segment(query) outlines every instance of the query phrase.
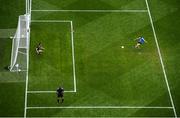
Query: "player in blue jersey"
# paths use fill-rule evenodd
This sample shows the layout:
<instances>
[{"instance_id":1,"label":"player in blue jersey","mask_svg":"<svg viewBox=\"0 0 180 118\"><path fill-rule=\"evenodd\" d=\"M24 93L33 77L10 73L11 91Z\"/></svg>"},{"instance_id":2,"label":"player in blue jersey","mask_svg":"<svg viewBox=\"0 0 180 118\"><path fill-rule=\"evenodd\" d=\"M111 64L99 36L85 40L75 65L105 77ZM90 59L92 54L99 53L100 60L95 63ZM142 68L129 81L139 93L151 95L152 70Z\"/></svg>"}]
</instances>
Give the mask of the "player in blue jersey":
<instances>
[{"instance_id":1,"label":"player in blue jersey","mask_svg":"<svg viewBox=\"0 0 180 118\"><path fill-rule=\"evenodd\" d=\"M136 38L135 41L137 41L137 45L136 43L135 48L138 48L139 49L142 44L147 43L147 41L142 37L138 37L140 38Z\"/></svg>"}]
</instances>

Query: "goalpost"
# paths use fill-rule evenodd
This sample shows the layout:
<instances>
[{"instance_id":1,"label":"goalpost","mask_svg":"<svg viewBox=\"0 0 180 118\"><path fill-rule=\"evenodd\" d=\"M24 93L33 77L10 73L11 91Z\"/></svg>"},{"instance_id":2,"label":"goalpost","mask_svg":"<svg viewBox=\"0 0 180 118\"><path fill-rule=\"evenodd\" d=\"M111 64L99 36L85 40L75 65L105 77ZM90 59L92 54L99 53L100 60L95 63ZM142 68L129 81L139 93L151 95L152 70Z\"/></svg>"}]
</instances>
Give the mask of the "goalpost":
<instances>
[{"instance_id":1,"label":"goalpost","mask_svg":"<svg viewBox=\"0 0 180 118\"><path fill-rule=\"evenodd\" d=\"M31 16L30 14L31 10L30 5L31 7L29 0L27 0L26 3L26 13L25 15L21 15L19 16L17 29L15 34L13 38L12 36L12 45L11 58L11 62L9 68L9 69L11 72L18 71L27 71L28 61L28 55L30 38L30 22Z\"/></svg>"}]
</instances>

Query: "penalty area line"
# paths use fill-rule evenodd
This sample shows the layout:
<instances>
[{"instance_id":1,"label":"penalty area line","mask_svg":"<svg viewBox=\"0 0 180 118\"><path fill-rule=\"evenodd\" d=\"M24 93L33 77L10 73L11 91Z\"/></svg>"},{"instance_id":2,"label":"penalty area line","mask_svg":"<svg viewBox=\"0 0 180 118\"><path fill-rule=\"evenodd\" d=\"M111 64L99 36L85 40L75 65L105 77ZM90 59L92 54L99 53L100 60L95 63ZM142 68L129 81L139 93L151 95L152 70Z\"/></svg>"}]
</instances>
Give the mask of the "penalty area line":
<instances>
[{"instance_id":1,"label":"penalty area line","mask_svg":"<svg viewBox=\"0 0 180 118\"><path fill-rule=\"evenodd\" d=\"M177 115L174 103L171 92L169 84L167 77L167 76L163 60L159 45L155 29L153 21L151 14L151 12L149 6L148 0L145 0L147 9L148 11L149 18L151 25L154 37L154 38L156 45L160 61L161 65L165 80L167 88L169 95L169 96L173 110L175 118L177 118Z\"/></svg>"},{"instance_id":2,"label":"penalty area line","mask_svg":"<svg viewBox=\"0 0 180 118\"><path fill-rule=\"evenodd\" d=\"M139 13L145 12L149 12L146 10L32 10L32 12L103 12L101 13L106 12L129 12L136 13L141 12Z\"/></svg>"},{"instance_id":3,"label":"penalty area line","mask_svg":"<svg viewBox=\"0 0 180 118\"><path fill-rule=\"evenodd\" d=\"M155 106L149 107L151 106L147 107L149 106L60 106L58 107L27 107L27 109L173 109L173 107L165 107Z\"/></svg>"}]
</instances>

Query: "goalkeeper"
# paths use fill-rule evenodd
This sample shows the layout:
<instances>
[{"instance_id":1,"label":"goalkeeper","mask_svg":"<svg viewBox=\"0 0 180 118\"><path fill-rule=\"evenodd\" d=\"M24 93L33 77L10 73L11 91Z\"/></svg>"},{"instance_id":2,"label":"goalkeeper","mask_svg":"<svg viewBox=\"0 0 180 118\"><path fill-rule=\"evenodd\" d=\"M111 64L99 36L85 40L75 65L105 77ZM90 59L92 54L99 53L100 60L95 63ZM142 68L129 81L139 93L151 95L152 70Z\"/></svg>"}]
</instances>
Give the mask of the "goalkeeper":
<instances>
[{"instance_id":1,"label":"goalkeeper","mask_svg":"<svg viewBox=\"0 0 180 118\"><path fill-rule=\"evenodd\" d=\"M39 43L36 48L36 52L38 55L42 54L45 48L44 49L41 43Z\"/></svg>"},{"instance_id":2,"label":"goalkeeper","mask_svg":"<svg viewBox=\"0 0 180 118\"><path fill-rule=\"evenodd\" d=\"M144 43L148 43L147 42L143 37L138 37L140 38L136 38L135 41L137 41L137 45L136 43L135 48L141 49L140 48L140 46L144 44Z\"/></svg>"}]
</instances>

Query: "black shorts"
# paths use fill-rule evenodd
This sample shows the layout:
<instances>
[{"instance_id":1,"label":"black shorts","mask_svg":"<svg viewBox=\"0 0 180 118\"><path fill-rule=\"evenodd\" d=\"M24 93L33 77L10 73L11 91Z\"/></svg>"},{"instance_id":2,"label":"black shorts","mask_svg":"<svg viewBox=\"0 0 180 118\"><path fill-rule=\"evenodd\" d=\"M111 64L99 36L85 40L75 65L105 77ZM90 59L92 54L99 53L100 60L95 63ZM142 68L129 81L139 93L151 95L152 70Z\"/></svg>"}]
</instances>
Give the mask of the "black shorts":
<instances>
[{"instance_id":1,"label":"black shorts","mask_svg":"<svg viewBox=\"0 0 180 118\"><path fill-rule=\"evenodd\" d=\"M64 94L57 94L57 97L61 97L62 99L63 95Z\"/></svg>"}]
</instances>

